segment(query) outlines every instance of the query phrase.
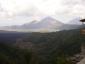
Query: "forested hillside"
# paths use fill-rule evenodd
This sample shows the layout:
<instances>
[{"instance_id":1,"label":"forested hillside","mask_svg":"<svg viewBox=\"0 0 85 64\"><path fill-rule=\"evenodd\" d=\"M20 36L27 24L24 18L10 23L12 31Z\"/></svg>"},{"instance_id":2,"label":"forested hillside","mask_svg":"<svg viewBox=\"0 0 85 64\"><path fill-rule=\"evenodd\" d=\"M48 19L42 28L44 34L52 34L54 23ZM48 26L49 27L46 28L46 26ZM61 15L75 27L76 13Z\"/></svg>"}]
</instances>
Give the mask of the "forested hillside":
<instances>
[{"instance_id":1,"label":"forested hillside","mask_svg":"<svg viewBox=\"0 0 85 64\"><path fill-rule=\"evenodd\" d=\"M29 64L31 60L32 56L32 53L28 50L27 50L16 48L12 46L10 46L6 44L1 44L0 42L0 64Z\"/></svg>"},{"instance_id":2,"label":"forested hillside","mask_svg":"<svg viewBox=\"0 0 85 64\"><path fill-rule=\"evenodd\" d=\"M0 42L0 61L3 63L0 63L1 64L73 64L71 60L69 58L76 54L79 54L81 51L81 44L85 41L84 36L83 37L80 33L80 30L76 30L77 29L73 30L66 30L57 32L47 33L25 33L21 34L23 36L20 36L20 34L10 33L5 33L2 35L3 39L9 37L8 40L9 38L9 40ZM10 42L8 41L11 41L11 42L14 46L15 47L11 47L5 42ZM10 35L10 36L13 35L16 37L18 38L14 38L14 39L8 36L6 36L7 34ZM12 42L11 39L12 39L13 39ZM5 44L2 44L3 43ZM33 53L30 53L31 52ZM5 62L7 63L4 63Z\"/></svg>"},{"instance_id":3,"label":"forested hillside","mask_svg":"<svg viewBox=\"0 0 85 64\"><path fill-rule=\"evenodd\" d=\"M81 37L85 37L80 34L80 30L65 30L67 31L62 31L50 33L33 33L29 36L25 36L22 40L22 41L21 45L19 41L18 45L16 44L18 46L22 48L26 48L25 47L27 48L27 44L29 44L28 47L28 49L30 44L34 52L37 52L38 56L39 54L40 59L40 63L38 64L59 64L56 62L60 60L57 60L58 57L61 58L63 54L64 57L69 57L81 52L81 42L82 44L85 39ZM65 60L65 58L61 60L60 61L60 62L64 60ZM63 64L67 64L65 63L60 63ZM22 44L23 43L25 44Z\"/></svg>"}]
</instances>

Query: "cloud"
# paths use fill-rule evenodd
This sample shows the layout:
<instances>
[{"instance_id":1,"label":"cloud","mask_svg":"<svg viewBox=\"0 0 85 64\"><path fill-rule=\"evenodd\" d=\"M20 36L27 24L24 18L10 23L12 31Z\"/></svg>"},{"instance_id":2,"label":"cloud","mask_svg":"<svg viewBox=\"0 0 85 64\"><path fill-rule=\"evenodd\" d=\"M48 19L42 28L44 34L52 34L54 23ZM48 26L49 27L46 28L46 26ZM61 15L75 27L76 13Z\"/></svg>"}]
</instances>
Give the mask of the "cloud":
<instances>
[{"instance_id":1,"label":"cloud","mask_svg":"<svg viewBox=\"0 0 85 64\"><path fill-rule=\"evenodd\" d=\"M6 10L0 5L0 19L4 19L9 18L12 16L12 13Z\"/></svg>"},{"instance_id":2,"label":"cloud","mask_svg":"<svg viewBox=\"0 0 85 64\"><path fill-rule=\"evenodd\" d=\"M21 12L17 13L15 17L22 17L26 18L24 17L31 18L33 19L31 20L40 20L42 18L46 17L47 15L42 12L37 8L34 6L32 6L32 7L25 10Z\"/></svg>"},{"instance_id":3,"label":"cloud","mask_svg":"<svg viewBox=\"0 0 85 64\"><path fill-rule=\"evenodd\" d=\"M85 18L85 0L62 0L62 7L61 5L62 9L59 10L61 11L56 11L56 15L53 15L57 17L59 16L59 18L63 20L63 21L67 21L73 18L77 17L81 17ZM60 18L60 17L61 17L62 18Z\"/></svg>"},{"instance_id":4,"label":"cloud","mask_svg":"<svg viewBox=\"0 0 85 64\"><path fill-rule=\"evenodd\" d=\"M84 16L85 12L85 0L68 0L64 1L64 2L63 6L64 5L68 8L65 10L70 12L69 13L73 14L74 16L75 14L79 15L77 14L82 15L83 14ZM70 9L71 10L69 10L69 9Z\"/></svg>"},{"instance_id":5,"label":"cloud","mask_svg":"<svg viewBox=\"0 0 85 64\"><path fill-rule=\"evenodd\" d=\"M74 18L75 17L80 17L78 16L83 17L85 17L85 0L0 0L2 6L0 8L0 18L7 19L11 19L15 20L15 18L17 18L16 22L21 21L23 19L22 23L23 22L24 22L28 20L29 23L29 18L32 19L39 19L49 15L57 18L58 19L59 19L64 22L69 20L70 19Z\"/></svg>"}]
</instances>

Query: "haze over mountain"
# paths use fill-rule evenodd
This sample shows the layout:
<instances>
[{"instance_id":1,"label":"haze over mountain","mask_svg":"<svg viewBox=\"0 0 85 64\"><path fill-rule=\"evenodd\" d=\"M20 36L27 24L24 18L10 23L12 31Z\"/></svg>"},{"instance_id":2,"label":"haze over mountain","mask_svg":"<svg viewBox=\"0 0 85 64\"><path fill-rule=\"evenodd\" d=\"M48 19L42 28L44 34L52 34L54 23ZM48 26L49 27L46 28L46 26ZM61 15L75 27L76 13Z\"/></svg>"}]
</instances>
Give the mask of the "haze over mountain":
<instances>
[{"instance_id":1,"label":"haze over mountain","mask_svg":"<svg viewBox=\"0 0 85 64\"><path fill-rule=\"evenodd\" d=\"M45 18L40 21L33 21L29 23L23 24L25 25L21 25L21 30L22 28L27 29L53 29L58 27L62 25L64 23L62 23L59 21L58 21L55 19L51 17L47 17Z\"/></svg>"},{"instance_id":2,"label":"haze over mountain","mask_svg":"<svg viewBox=\"0 0 85 64\"><path fill-rule=\"evenodd\" d=\"M81 25L80 18L76 17L78 18L75 18L71 20L67 23L62 25L60 28L60 30L68 30L81 28Z\"/></svg>"},{"instance_id":3,"label":"haze over mountain","mask_svg":"<svg viewBox=\"0 0 85 64\"><path fill-rule=\"evenodd\" d=\"M0 28L2 30L15 30L13 31L18 30L19 31L20 29L20 31L24 30L28 31L26 30L30 31L28 30L38 31L36 30L40 31L38 30L43 31L48 31L59 30L59 27L63 25L63 23L51 17L45 17L45 18L39 21L35 21L35 20L29 23L26 23L22 25L9 26L5 26Z\"/></svg>"},{"instance_id":4,"label":"haze over mountain","mask_svg":"<svg viewBox=\"0 0 85 64\"><path fill-rule=\"evenodd\" d=\"M78 17L76 18L75 18L69 21L67 24L77 25L81 25L80 18Z\"/></svg>"},{"instance_id":5,"label":"haze over mountain","mask_svg":"<svg viewBox=\"0 0 85 64\"><path fill-rule=\"evenodd\" d=\"M76 29L81 27L80 24L81 26L80 19L81 18L76 18L71 20L71 21L68 22L70 23L65 24L60 21L57 20L52 17L48 16L44 18L39 21L35 20L34 20L29 23L27 23L20 25L6 26L0 27L0 30L4 30L13 31L26 32L51 32L63 30L67 30Z\"/></svg>"}]
</instances>

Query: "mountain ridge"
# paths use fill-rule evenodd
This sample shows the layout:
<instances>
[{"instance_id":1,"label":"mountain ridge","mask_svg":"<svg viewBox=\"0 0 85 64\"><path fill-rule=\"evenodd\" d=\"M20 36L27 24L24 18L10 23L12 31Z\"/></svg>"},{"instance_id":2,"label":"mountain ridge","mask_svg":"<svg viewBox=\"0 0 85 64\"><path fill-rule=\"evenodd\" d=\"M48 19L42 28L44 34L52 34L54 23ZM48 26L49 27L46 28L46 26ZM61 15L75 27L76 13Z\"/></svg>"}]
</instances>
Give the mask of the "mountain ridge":
<instances>
[{"instance_id":1,"label":"mountain ridge","mask_svg":"<svg viewBox=\"0 0 85 64\"><path fill-rule=\"evenodd\" d=\"M63 25L63 23L51 17L46 17L44 18L38 22L36 21L35 20L29 23L24 24L22 25L8 26L4 27L0 27L0 29L5 30L34 30L39 31L39 30L43 31L47 30L48 31L54 30L59 28L59 27ZM52 30L50 30L50 29L51 29Z\"/></svg>"},{"instance_id":2,"label":"mountain ridge","mask_svg":"<svg viewBox=\"0 0 85 64\"><path fill-rule=\"evenodd\" d=\"M0 30L5 30L12 31L25 32L53 32L57 31L66 30L76 29L80 28L81 24L79 21L80 21L80 18L76 18L70 21L66 24L63 23L49 16L47 17L46 17L39 21L34 20L29 23L21 24L23 25L18 25L8 26L0 27Z\"/></svg>"}]
</instances>

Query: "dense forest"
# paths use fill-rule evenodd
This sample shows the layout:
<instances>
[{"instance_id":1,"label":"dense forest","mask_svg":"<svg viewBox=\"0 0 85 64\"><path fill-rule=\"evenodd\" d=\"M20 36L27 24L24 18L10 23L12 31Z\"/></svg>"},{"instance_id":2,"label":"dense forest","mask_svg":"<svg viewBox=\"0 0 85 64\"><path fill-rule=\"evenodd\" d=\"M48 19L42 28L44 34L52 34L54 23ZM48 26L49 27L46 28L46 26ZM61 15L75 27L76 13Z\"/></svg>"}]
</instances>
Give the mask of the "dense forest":
<instances>
[{"instance_id":1,"label":"dense forest","mask_svg":"<svg viewBox=\"0 0 85 64\"><path fill-rule=\"evenodd\" d=\"M0 64L29 64L31 60L32 53L27 50L25 50L13 47L14 46L10 46L6 44L1 44L0 42Z\"/></svg>"},{"instance_id":2,"label":"dense forest","mask_svg":"<svg viewBox=\"0 0 85 64\"><path fill-rule=\"evenodd\" d=\"M41 60L40 64L56 64L58 60L57 61L57 56L58 58L61 57L62 59L62 56L67 57L69 57L81 52L81 43L83 43L84 39L81 37L84 37L80 34L80 30L67 30L65 31L64 29L64 31L49 33L31 33L33 34L22 39L23 41L21 44L21 46L19 43L19 47L23 48L22 47L23 45L22 44L24 41L24 45L26 45L26 44L31 42L32 45L33 43L33 50L36 50L38 55L42 61ZM64 64L66 64L65 62ZM43 63L44 62L46 63Z\"/></svg>"},{"instance_id":3,"label":"dense forest","mask_svg":"<svg viewBox=\"0 0 85 64\"><path fill-rule=\"evenodd\" d=\"M12 38L8 38L7 41L4 41L7 37L5 37L7 35L11 33L5 33L4 37L3 36L3 35L1 36L5 39L3 40L1 40L0 47L0 62L1 62L0 64L73 64L71 60L69 58L75 55L75 54L79 54L81 51L81 45L84 41L85 40L83 35L80 34L80 30L76 30L77 29L73 30L66 30L57 32L47 33L21 33L22 36L20 36L20 32L18 36L17 32L15 35L15 33L13 34L12 32L11 36L14 35L15 37L14 39ZM10 46L10 45L5 42L9 42L10 40L11 42L13 45ZM12 39L13 39L12 42L11 39ZM5 44L2 44L3 43Z\"/></svg>"}]
</instances>

